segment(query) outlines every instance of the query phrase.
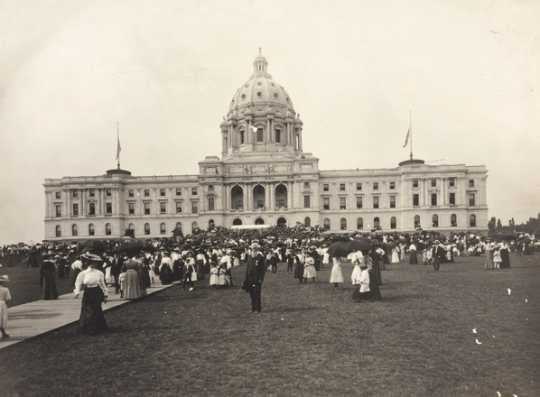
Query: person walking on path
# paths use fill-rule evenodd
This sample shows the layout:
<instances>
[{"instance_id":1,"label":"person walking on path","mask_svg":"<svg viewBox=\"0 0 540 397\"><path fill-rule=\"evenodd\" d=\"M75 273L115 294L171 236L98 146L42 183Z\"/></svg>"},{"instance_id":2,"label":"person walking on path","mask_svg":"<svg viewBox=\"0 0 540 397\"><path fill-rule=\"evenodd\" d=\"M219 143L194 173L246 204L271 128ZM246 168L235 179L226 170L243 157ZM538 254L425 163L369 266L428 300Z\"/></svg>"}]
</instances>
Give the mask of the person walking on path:
<instances>
[{"instance_id":1,"label":"person walking on path","mask_svg":"<svg viewBox=\"0 0 540 397\"><path fill-rule=\"evenodd\" d=\"M247 256L246 273L245 279L242 288L249 293L251 301L251 311L254 313L260 313L262 308L262 304L261 300L262 290L266 268L264 255L256 248L254 248L252 254Z\"/></svg>"},{"instance_id":2,"label":"person walking on path","mask_svg":"<svg viewBox=\"0 0 540 397\"><path fill-rule=\"evenodd\" d=\"M4 285L9 282L9 278L6 274L0 277L0 327L1 339L6 339L10 337L10 336L6 331L8 323L8 311L7 304L12 298L9 289Z\"/></svg>"},{"instance_id":3,"label":"person walking on path","mask_svg":"<svg viewBox=\"0 0 540 397\"><path fill-rule=\"evenodd\" d=\"M40 285L43 292L42 297L46 300L53 300L58 298L58 292L56 286L56 270L55 263L50 253L44 258L41 264L40 271Z\"/></svg>"},{"instance_id":4,"label":"person walking on path","mask_svg":"<svg viewBox=\"0 0 540 397\"><path fill-rule=\"evenodd\" d=\"M341 264L338 258L334 257L332 257L332 261L333 263L330 276L330 280L329 281L331 285L332 283L336 289L340 285L338 284L343 284L344 280L342 271Z\"/></svg>"}]
</instances>

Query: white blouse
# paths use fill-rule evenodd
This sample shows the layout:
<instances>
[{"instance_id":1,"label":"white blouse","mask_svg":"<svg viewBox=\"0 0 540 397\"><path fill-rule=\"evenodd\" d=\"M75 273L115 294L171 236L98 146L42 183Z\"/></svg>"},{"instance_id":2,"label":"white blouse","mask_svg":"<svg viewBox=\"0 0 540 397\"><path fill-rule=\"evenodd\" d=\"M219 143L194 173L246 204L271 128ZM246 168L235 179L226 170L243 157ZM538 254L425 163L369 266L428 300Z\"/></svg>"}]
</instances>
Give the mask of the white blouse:
<instances>
[{"instance_id":1,"label":"white blouse","mask_svg":"<svg viewBox=\"0 0 540 397\"><path fill-rule=\"evenodd\" d=\"M104 295L108 297L108 291L105 282L104 274L100 271L92 268L89 268L79 273L75 282L75 288L74 293L76 297L78 296L83 289L84 286L86 288L99 287L102 289Z\"/></svg>"}]
</instances>

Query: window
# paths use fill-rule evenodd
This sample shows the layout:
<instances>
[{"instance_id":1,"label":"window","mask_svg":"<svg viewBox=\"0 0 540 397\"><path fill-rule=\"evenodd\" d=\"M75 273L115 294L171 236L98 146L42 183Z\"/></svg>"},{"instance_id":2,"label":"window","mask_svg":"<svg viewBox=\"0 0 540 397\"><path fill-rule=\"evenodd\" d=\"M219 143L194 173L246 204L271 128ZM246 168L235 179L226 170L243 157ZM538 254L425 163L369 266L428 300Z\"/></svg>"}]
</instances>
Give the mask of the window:
<instances>
[{"instance_id":1,"label":"window","mask_svg":"<svg viewBox=\"0 0 540 397\"><path fill-rule=\"evenodd\" d=\"M145 223L144 226L144 234L146 235L150 235L151 229L150 230L150 225L149 223Z\"/></svg>"},{"instance_id":2,"label":"window","mask_svg":"<svg viewBox=\"0 0 540 397\"><path fill-rule=\"evenodd\" d=\"M208 185L208 191L209 193L213 193L214 191L214 186L212 185Z\"/></svg>"},{"instance_id":3,"label":"window","mask_svg":"<svg viewBox=\"0 0 540 397\"><path fill-rule=\"evenodd\" d=\"M164 202L160 202L160 214L166 214L167 212L167 202L163 201Z\"/></svg>"},{"instance_id":4,"label":"window","mask_svg":"<svg viewBox=\"0 0 540 397\"><path fill-rule=\"evenodd\" d=\"M311 221L310 217L306 217L304 220L304 225L307 227L311 227Z\"/></svg>"},{"instance_id":5,"label":"window","mask_svg":"<svg viewBox=\"0 0 540 397\"><path fill-rule=\"evenodd\" d=\"M346 189L346 185L343 183L342 182L339 186L339 190L341 191L345 191Z\"/></svg>"},{"instance_id":6,"label":"window","mask_svg":"<svg viewBox=\"0 0 540 397\"><path fill-rule=\"evenodd\" d=\"M436 187L437 185L437 181L434 177L432 180L431 178L431 187Z\"/></svg>"},{"instance_id":7,"label":"window","mask_svg":"<svg viewBox=\"0 0 540 397\"><path fill-rule=\"evenodd\" d=\"M112 230L111 225L110 223L106 223L105 226L105 235L109 236L110 235L112 234Z\"/></svg>"},{"instance_id":8,"label":"window","mask_svg":"<svg viewBox=\"0 0 540 397\"><path fill-rule=\"evenodd\" d=\"M378 209L379 207L379 196L373 196L373 207L374 209Z\"/></svg>"},{"instance_id":9,"label":"window","mask_svg":"<svg viewBox=\"0 0 540 397\"><path fill-rule=\"evenodd\" d=\"M373 185L373 190L378 190L379 188L379 184L378 182L374 182Z\"/></svg>"},{"instance_id":10,"label":"window","mask_svg":"<svg viewBox=\"0 0 540 397\"><path fill-rule=\"evenodd\" d=\"M130 215L134 215L135 213L135 204L133 203L128 203L128 214Z\"/></svg>"},{"instance_id":11,"label":"window","mask_svg":"<svg viewBox=\"0 0 540 397\"><path fill-rule=\"evenodd\" d=\"M323 209L325 210L329 210L330 208L330 199L328 197L324 197L323 200Z\"/></svg>"},{"instance_id":12,"label":"window","mask_svg":"<svg viewBox=\"0 0 540 397\"><path fill-rule=\"evenodd\" d=\"M111 189L110 188L106 188L108 189L105 189L105 192L107 197L111 197L112 193Z\"/></svg>"},{"instance_id":13,"label":"window","mask_svg":"<svg viewBox=\"0 0 540 397\"><path fill-rule=\"evenodd\" d=\"M432 217L432 227L437 228L439 226L439 222L438 215L434 214Z\"/></svg>"},{"instance_id":14,"label":"window","mask_svg":"<svg viewBox=\"0 0 540 397\"><path fill-rule=\"evenodd\" d=\"M469 196L469 206L473 207L474 205L475 207L475 195L474 193L470 193Z\"/></svg>"},{"instance_id":15,"label":"window","mask_svg":"<svg viewBox=\"0 0 540 397\"><path fill-rule=\"evenodd\" d=\"M160 194L161 197L165 197L166 195L166 190L163 188L162 188L159 190Z\"/></svg>"},{"instance_id":16,"label":"window","mask_svg":"<svg viewBox=\"0 0 540 397\"><path fill-rule=\"evenodd\" d=\"M150 202L144 202L144 215L150 215L151 213L151 211Z\"/></svg>"},{"instance_id":17,"label":"window","mask_svg":"<svg viewBox=\"0 0 540 397\"><path fill-rule=\"evenodd\" d=\"M208 199L208 210L210 211L214 211L215 209L215 205L214 198L213 196L209 196Z\"/></svg>"},{"instance_id":18,"label":"window","mask_svg":"<svg viewBox=\"0 0 540 397\"><path fill-rule=\"evenodd\" d=\"M89 189L89 195L90 197L94 197L95 195L95 190L93 189Z\"/></svg>"},{"instance_id":19,"label":"window","mask_svg":"<svg viewBox=\"0 0 540 397\"><path fill-rule=\"evenodd\" d=\"M131 189L129 190L128 191L128 196L130 197L134 197L134 191L135 190Z\"/></svg>"},{"instance_id":20,"label":"window","mask_svg":"<svg viewBox=\"0 0 540 397\"><path fill-rule=\"evenodd\" d=\"M412 187L414 188L418 188L419 184L419 183L418 179L413 179L412 183Z\"/></svg>"},{"instance_id":21,"label":"window","mask_svg":"<svg viewBox=\"0 0 540 397\"><path fill-rule=\"evenodd\" d=\"M324 192L328 192L329 190L329 184L323 184L323 190Z\"/></svg>"},{"instance_id":22,"label":"window","mask_svg":"<svg viewBox=\"0 0 540 397\"><path fill-rule=\"evenodd\" d=\"M456 178L452 177L451 179L450 177L448 181L449 187L455 187L456 182Z\"/></svg>"},{"instance_id":23,"label":"window","mask_svg":"<svg viewBox=\"0 0 540 397\"><path fill-rule=\"evenodd\" d=\"M413 194L413 207L418 207L419 205L419 194Z\"/></svg>"},{"instance_id":24,"label":"window","mask_svg":"<svg viewBox=\"0 0 540 397\"><path fill-rule=\"evenodd\" d=\"M60 217L62 216L61 209L62 206L60 204L56 204L55 207L55 215L56 217Z\"/></svg>"},{"instance_id":25,"label":"window","mask_svg":"<svg viewBox=\"0 0 540 397\"><path fill-rule=\"evenodd\" d=\"M196 187L192 187L192 195L194 196L198 194L198 188Z\"/></svg>"},{"instance_id":26,"label":"window","mask_svg":"<svg viewBox=\"0 0 540 397\"><path fill-rule=\"evenodd\" d=\"M363 207L363 197L361 196L357 196L356 199L356 208L358 209L362 209Z\"/></svg>"},{"instance_id":27,"label":"window","mask_svg":"<svg viewBox=\"0 0 540 397\"><path fill-rule=\"evenodd\" d=\"M76 217L79 216L79 204L77 203L73 203L72 208L72 216Z\"/></svg>"},{"instance_id":28,"label":"window","mask_svg":"<svg viewBox=\"0 0 540 397\"><path fill-rule=\"evenodd\" d=\"M88 226L88 232L89 236L93 236L95 235L95 231L94 224L90 223Z\"/></svg>"},{"instance_id":29,"label":"window","mask_svg":"<svg viewBox=\"0 0 540 397\"><path fill-rule=\"evenodd\" d=\"M176 188L175 191L176 196L181 196L182 194L182 189L180 188Z\"/></svg>"},{"instance_id":30,"label":"window","mask_svg":"<svg viewBox=\"0 0 540 397\"><path fill-rule=\"evenodd\" d=\"M196 221L194 221L191 226L192 228L192 232L196 231L198 229L198 225Z\"/></svg>"},{"instance_id":31,"label":"window","mask_svg":"<svg viewBox=\"0 0 540 397\"><path fill-rule=\"evenodd\" d=\"M245 132L242 130L239 132L240 144L244 144L245 142Z\"/></svg>"},{"instance_id":32,"label":"window","mask_svg":"<svg viewBox=\"0 0 540 397\"><path fill-rule=\"evenodd\" d=\"M281 141L281 130L279 129L275 129L275 141L276 143L280 143Z\"/></svg>"},{"instance_id":33,"label":"window","mask_svg":"<svg viewBox=\"0 0 540 397\"><path fill-rule=\"evenodd\" d=\"M310 195L304 195L304 208L309 208L311 207L310 202Z\"/></svg>"},{"instance_id":34,"label":"window","mask_svg":"<svg viewBox=\"0 0 540 397\"><path fill-rule=\"evenodd\" d=\"M363 228L363 219L364 218L361 217L357 218L357 228L358 230L362 230Z\"/></svg>"},{"instance_id":35,"label":"window","mask_svg":"<svg viewBox=\"0 0 540 397\"><path fill-rule=\"evenodd\" d=\"M396 208L396 196L390 196L390 200L389 205L390 208Z\"/></svg>"},{"instance_id":36,"label":"window","mask_svg":"<svg viewBox=\"0 0 540 397\"><path fill-rule=\"evenodd\" d=\"M194 214L198 213L198 202L196 201L192 201L192 211L190 211Z\"/></svg>"},{"instance_id":37,"label":"window","mask_svg":"<svg viewBox=\"0 0 540 397\"><path fill-rule=\"evenodd\" d=\"M392 190L396 189L395 188L395 182L393 181L392 180L389 184L389 188Z\"/></svg>"},{"instance_id":38,"label":"window","mask_svg":"<svg viewBox=\"0 0 540 397\"><path fill-rule=\"evenodd\" d=\"M373 225L375 230L379 230L380 228L380 219L379 217L375 217L373 221Z\"/></svg>"},{"instance_id":39,"label":"window","mask_svg":"<svg viewBox=\"0 0 540 397\"><path fill-rule=\"evenodd\" d=\"M263 129L262 127L258 127L256 133L256 139L258 143L262 143L264 140L264 134Z\"/></svg>"},{"instance_id":40,"label":"window","mask_svg":"<svg viewBox=\"0 0 540 397\"><path fill-rule=\"evenodd\" d=\"M71 230L72 228L72 236L78 236L78 228L76 224L73 224Z\"/></svg>"},{"instance_id":41,"label":"window","mask_svg":"<svg viewBox=\"0 0 540 397\"><path fill-rule=\"evenodd\" d=\"M340 197L339 200L339 206L340 210L345 210L346 208L346 197Z\"/></svg>"},{"instance_id":42,"label":"window","mask_svg":"<svg viewBox=\"0 0 540 397\"><path fill-rule=\"evenodd\" d=\"M356 189L357 191L361 191L362 189L362 183L356 183Z\"/></svg>"},{"instance_id":43,"label":"window","mask_svg":"<svg viewBox=\"0 0 540 397\"><path fill-rule=\"evenodd\" d=\"M304 185L304 189L310 189L310 183L308 182L304 182L303 187Z\"/></svg>"},{"instance_id":44,"label":"window","mask_svg":"<svg viewBox=\"0 0 540 397\"><path fill-rule=\"evenodd\" d=\"M451 214L450 220L451 226L452 227L457 227L457 215L455 214Z\"/></svg>"},{"instance_id":45,"label":"window","mask_svg":"<svg viewBox=\"0 0 540 397\"><path fill-rule=\"evenodd\" d=\"M164 223L160 223L160 234L166 234L166 224Z\"/></svg>"},{"instance_id":46,"label":"window","mask_svg":"<svg viewBox=\"0 0 540 397\"><path fill-rule=\"evenodd\" d=\"M421 227L420 215L419 217L419 215L415 215L414 218L414 225L415 229L417 229Z\"/></svg>"},{"instance_id":47,"label":"window","mask_svg":"<svg viewBox=\"0 0 540 397\"><path fill-rule=\"evenodd\" d=\"M472 179L470 179L468 183L469 188L474 188L475 186L475 181Z\"/></svg>"},{"instance_id":48,"label":"window","mask_svg":"<svg viewBox=\"0 0 540 397\"><path fill-rule=\"evenodd\" d=\"M432 193L431 196L431 206L437 206L437 195L436 193Z\"/></svg>"},{"instance_id":49,"label":"window","mask_svg":"<svg viewBox=\"0 0 540 397\"><path fill-rule=\"evenodd\" d=\"M95 203L89 203L89 210L88 215L90 216L94 216L96 215L95 210Z\"/></svg>"},{"instance_id":50,"label":"window","mask_svg":"<svg viewBox=\"0 0 540 397\"><path fill-rule=\"evenodd\" d=\"M62 192L58 191L56 192L55 193L55 198L57 199L61 199L61 193Z\"/></svg>"},{"instance_id":51,"label":"window","mask_svg":"<svg viewBox=\"0 0 540 397\"><path fill-rule=\"evenodd\" d=\"M329 230L331 226L330 219L328 218L324 218L323 223L323 227L325 230Z\"/></svg>"},{"instance_id":52,"label":"window","mask_svg":"<svg viewBox=\"0 0 540 397\"><path fill-rule=\"evenodd\" d=\"M107 215L111 215L112 213L112 203L108 202L106 204L106 213Z\"/></svg>"},{"instance_id":53,"label":"window","mask_svg":"<svg viewBox=\"0 0 540 397\"><path fill-rule=\"evenodd\" d=\"M390 222L390 229L396 229L397 225L397 221L396 217L392 216L394 217L391 217Z\"/></svg>"},{"instance_id":54,"label":"window","mask_svg":"<svg viewBox=\"0 0 540 397\"><path fill-rule=\"evenodd\" d=\"M176 213L182 213L182 203L180 202L176 202Z\"/></svg>"},{"instance_id":55,"label":"window","mask_svg":"<svg viewBox=\"0 0 540 397\"><path fill-rule=\"evenodd\" d=\"M144 195L145 197L149 197L150 195L150 190L148 189L144 189Z\"/></svg>"},{"instance_id":56,"label":"window","mask_svg":"<svg viewBox=\"0 0 540 397\"><path fill-rule=\"evenodd\" d=\"M57 237L61 237L61 227L60 225L56 225L55 230L55 236Z\"/></svg>"},{"instance_id":57,"label":"window","mask_svg":"<svg viewBox=\"0 0 540 397\"><path fill-rule=\"evenodd\" d=\"M476 227L476 216L475 214L471 214L469 220L469 226L472 227Z\"/></svg>"},{"instance_id":58,"label":"window","mask_svg":"<svg viewBox=\"0 0 540 397\"><path fill-rule=\"evenodd\" d=\"M72 197L74 198L78 198L78 192L77 190L73 190L72 193Z\"/></svg>"},{"instance_id":59,"label":"window","mask_svg":"<svg viewBox=\"0 0 540 397\"><path fill-rule=\"evenodd\" d=\"M340 221L340 229L343 230L347 230L347 222L346 218L341 218Z\"/></svg>"},{"instance_id":60,"label":"window","mask_svg":"<svg viewBox=\"0 0 540 397\"><path fill-rule=\"evenodd\" d=\"M175 228L177 231L181 232L182 230L182 224L181 222L177 222Z\"/></svg>"},{"instance_id":61,"label":"window","mask_svg":"<svg viewBox=\"0 0 540 397\"><path fill-rule=\"evenodd\" d=\"M449 193L449 205L451 206L455 206L455 193L451 192L453 193Z\"/></svg>"}]
</instances>

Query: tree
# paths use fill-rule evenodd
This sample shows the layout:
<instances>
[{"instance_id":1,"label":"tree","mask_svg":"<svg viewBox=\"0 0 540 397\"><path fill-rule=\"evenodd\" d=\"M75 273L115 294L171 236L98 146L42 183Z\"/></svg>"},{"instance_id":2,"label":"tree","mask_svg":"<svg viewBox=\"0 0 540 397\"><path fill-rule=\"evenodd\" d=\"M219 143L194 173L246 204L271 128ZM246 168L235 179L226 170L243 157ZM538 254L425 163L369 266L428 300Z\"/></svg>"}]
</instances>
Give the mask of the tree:
<instances>
[{"instance_id":1,"label":"tree","mask_svg":"<svg viewBox=\"0 0 540 397\"><path fill-rule=\"evenodd\" d=\"M491 217L488 223L488 229L490 233L494 233L496 230L496 219L495 217Z\"/></svg>"},{"instance_id":2,"label":"tree","mask_svg":"<svg viewBox=\"0 0 540 397\"><path fill-rule=\"evenodd\" d=\"M500 219L501 218L497 219L497 232L501 232L503 228L502 229L502 224Z\"/></svg>"}]
</instances>

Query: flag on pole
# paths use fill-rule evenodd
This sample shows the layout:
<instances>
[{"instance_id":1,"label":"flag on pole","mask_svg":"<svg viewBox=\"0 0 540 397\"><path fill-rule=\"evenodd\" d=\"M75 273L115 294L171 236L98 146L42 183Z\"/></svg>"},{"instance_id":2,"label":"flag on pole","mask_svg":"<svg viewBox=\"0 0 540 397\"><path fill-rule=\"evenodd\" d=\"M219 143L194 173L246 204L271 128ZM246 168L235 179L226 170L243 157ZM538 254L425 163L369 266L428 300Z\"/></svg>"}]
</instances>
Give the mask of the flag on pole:
<instances>
[{"instance_id":1,"label":"flag on pole","mask_svg":"<svg viewBox=\"0 0 540 397\"><path fill-rule=\"evenodd\" d=\"M411 130L410 125L406 135L405 144L404 142L403 147L406 147L408 143L410 135Z\"/></svg>"},{"instance_id":2,"label":"flag on pole","mask_svg":"<svg viewBox=\"0 0 540 397\"><path fill-rule=\"evenodd\" d=\"M117 149L116 158L118 161L120 157L121 147L119 137L119 132L117 129Z\"/></svg>"}]
</instances>

